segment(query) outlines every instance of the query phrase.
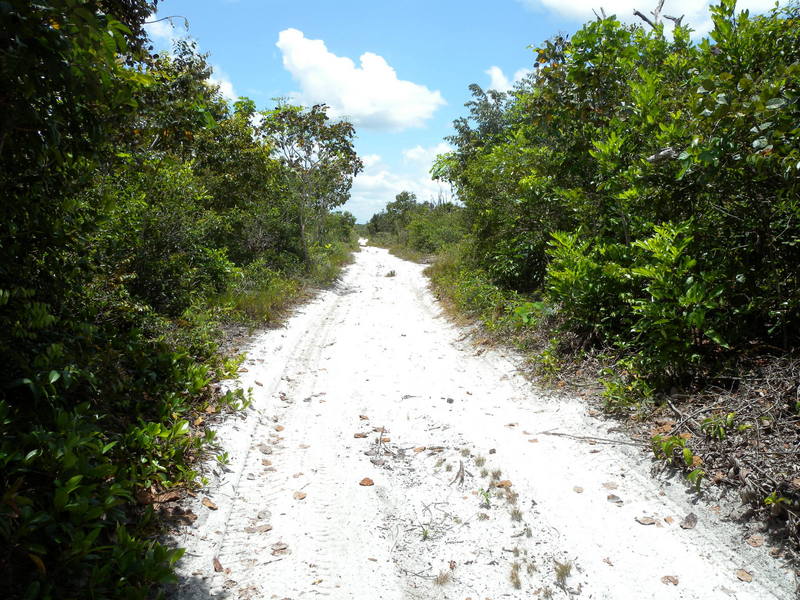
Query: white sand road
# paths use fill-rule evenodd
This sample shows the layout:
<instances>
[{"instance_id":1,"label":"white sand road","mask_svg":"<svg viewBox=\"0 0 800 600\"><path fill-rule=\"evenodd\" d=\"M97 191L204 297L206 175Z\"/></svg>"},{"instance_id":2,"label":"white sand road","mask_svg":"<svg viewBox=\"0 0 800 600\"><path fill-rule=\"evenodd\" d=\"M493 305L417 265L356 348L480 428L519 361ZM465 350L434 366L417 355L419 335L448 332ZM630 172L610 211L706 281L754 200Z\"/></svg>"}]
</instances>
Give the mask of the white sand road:
<instances>
[{"instance_id":1,"label":"white sand road","mask_svg":"<svg viewBox=\"0 0 800 600\"><path fill-rule=\"evenodd\" d=\"M253 341L239 384L254 389L254 403L244 414L221 423L218 436L231 461L223 471L211 461L206 467L210 483L189 506L199 519L174 534L173 543L188 549L179 564L180 584L173 590L175 598L290 599L325 597L336 599L520 598L669 599L794 599L797 587L793 570L769 553L770 542L751 548L740 525L730 522L728 504L698 502L679 479L652 478L650 454L615 429L615 423L591 416L585 400L549 397L519 375L514 353L476 347L442 315L419 265L402 261L377 248L364 247L335 288L322 293L297 311L284 328L264 332ZM679 525L690 512L698 518L696 526L686 530ZM615 441L595 443L554 433ZM491 472L501 470L495 477L511 488L493 486ZM200 503L203 496L212 499L217 511ZM367 477L374 485L359 485Z\"/></svg>"}]
</instances>

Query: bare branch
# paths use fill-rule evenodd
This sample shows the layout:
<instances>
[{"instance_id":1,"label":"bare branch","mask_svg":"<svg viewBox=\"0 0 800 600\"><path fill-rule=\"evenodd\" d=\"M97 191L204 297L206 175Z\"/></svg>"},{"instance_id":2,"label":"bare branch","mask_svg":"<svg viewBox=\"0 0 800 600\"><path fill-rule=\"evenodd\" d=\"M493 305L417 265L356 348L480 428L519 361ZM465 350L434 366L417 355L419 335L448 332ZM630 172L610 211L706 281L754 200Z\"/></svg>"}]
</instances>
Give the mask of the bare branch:
<instances>
[{"instance_id":1,"label":"bare branch","mask_svg":"<svg viewBox=\"0 0 800 600\"><path fill-rule=\"evenodd\" d=\"M652 14L654 18L654 21L657 25L659 22L659 16L663 7L665 0L659 0L659 2L655 10L651 11L651 15Z\"/></svg>"},{"instance_id":2,"label":"bare branch","mask_svg":"<svg viewBox=\"0 0 800 600\"><path fill-rule=\"evenodd\" d=\"M670 20L674 22L676 27L680 27L682 23L682 21L685 15L681 15L680 17L676 17L667 15L663 15L665 19L666 19Z\"/></svg>"},{"instance_id":3,"label":"bare branch","mask_svg":"<svg viewBox=\"0 0 800 600\"><path fill-rule=\"evenodd\" d=\"M655 23L648 18L648 17L638 10L634 10L633 13L636 17L637 16L643 20L648 24L654 29L657 27Z\"/></svg>"}]
</instances>

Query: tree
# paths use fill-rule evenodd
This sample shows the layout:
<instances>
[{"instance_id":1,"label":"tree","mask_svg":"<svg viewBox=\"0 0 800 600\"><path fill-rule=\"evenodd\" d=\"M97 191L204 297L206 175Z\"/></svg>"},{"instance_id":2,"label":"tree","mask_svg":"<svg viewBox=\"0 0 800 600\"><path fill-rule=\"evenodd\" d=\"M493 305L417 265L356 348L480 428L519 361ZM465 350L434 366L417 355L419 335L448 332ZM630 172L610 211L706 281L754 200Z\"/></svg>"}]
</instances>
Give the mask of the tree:
<instances>
[{"instance_id":1,"label":"tree","mask_svg":"<svg viewBox=\"0 0 800 600\"><path fill-rule=\"evenodd\" d=\"M309 226L318 227L320 218L333 208L340 206L348 199L353 179L364 167L353 146L355 130L352 124L346 121L331 121L327 115L327 106L320 104L308 109L281 103L275 110L263 113L264 119L262 126L264 132L272 138L276 153L285 167L290 189L296 203L297 216L304 262L309 262Z\"/></svg>"}]
</instances>

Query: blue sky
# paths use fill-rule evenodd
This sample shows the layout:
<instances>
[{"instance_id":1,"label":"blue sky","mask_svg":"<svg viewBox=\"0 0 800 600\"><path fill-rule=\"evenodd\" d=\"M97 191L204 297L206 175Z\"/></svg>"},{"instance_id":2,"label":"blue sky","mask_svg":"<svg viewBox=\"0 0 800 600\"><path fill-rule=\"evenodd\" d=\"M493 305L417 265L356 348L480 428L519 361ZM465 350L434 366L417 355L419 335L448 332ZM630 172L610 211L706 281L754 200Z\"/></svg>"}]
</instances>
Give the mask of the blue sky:
<instances>
[{"instance_id":1,"label":"blue sky","mask_svg":"<svg viewBox=\"0 0 800 600\"><path fill-rule=\"evenodd\" d=\"M209 56L218 83L228 97L248 96L263 110L272 107L272 98L289 97L303 104L327 102L333 115L349 117L358 127L357 149L367 165L364 173L356 179L347 208L363 223L402 190L413 191L424 201L449 192L429 179L427 172L436 153L447 150L444 138L452 132L452 121L466 112L463 105L469 98L468 85L475 82L485 88L509 86L533 64L533 54L529 47L560 33L571 33L592 16L592 7L603 6L607 12L631 20L633 8L648 9L656 0L406 0L397 3L374 0L161 0L156 18L177 14L189 20L188 33ZM708 31L707 0L666 0L665 14L683 14L697 30ZM168 47L170 38L187 35L180 18L148 26L156 47ZM772 0L739 0L742 7L763 11L773 4Z\"/></svg>"}]
</instances>

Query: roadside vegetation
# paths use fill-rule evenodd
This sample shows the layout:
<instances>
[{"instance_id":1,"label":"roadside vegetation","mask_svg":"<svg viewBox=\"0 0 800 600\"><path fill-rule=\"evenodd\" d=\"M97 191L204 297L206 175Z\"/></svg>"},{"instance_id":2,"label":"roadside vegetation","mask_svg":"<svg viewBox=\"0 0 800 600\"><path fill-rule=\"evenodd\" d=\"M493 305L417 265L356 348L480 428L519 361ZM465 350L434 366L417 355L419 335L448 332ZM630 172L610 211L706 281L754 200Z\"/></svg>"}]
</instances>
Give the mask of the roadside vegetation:
<instances>
[{"instance_id":1,"label":"roadside vegetation","mask_svg":"<svg viewBox=\"0 0 800 600\"><path fill-rule=\"evenodd\" d=\"M428 202L418 202L415 194L404 191L397 195L394 201L388 203L384 210L373 215L364 228L363 233L369 240L370 244L387 248L394 254L402 258L419 262L427 261L433 256L462 238L465 231L463 212L460 206L448 201Z\"/></svg>"},{"instance_id":2,"label":"roadside vegetation","mask_svg":"<svg viewBox=\"0 0 800 600\"><path fill-rule=\"evenodd\" d=\"M330 283L356 246L352 215L331 211L343 203L361 164L353 149L353 126L328 120L324 105L307 109L283 104L261 112L245 97L230 105L210 80L211 68L189 41L178 42L170 53L154 54L142 26L156 6L144 0L12 0L0 6L0 72L5 83L0 120L0 411L0 595L4 598L148 598L173 577L172 566L182 554L155 541L164 524L158 505L187 493L201 482L196 460L213 448L214 433L207 425L215 414L247 405L246 393L220 393L213 382L236 373L237 361L218 354L220 323L268 324L310 284Z\"/></svg>"},{"instance_id":3,"label":"roadside vegetation","mask_svg":"<svg viewBox=\"0 0 800 600\"><path fill-rule=\"evenodd\" d=\"M570 37L556 36L534 49L533 73L508 94L473 86L467 115L454 123L453 152L439 156L432 174L451 184L459 205L450 213L463 229L458 242L443 240L430 248L439 255L429 272L437 291L459 310L479 318L487 328L514 339L529 352L539 374L566 385L582 374L600 380L607 411L648 422L655 455L684 470L698 488L711 483L735 488L754 511L767 518L797 543L800 539L800 362L797 351L800 335L800 6L794 1L761 17L737 11L732 0L710 7L713 29L701 41L693 41L690 24L660 14L663 3L636 27L601 14ZM408 211L410 219L397 218L399 197L367 225L377 232L389 231L396 242L415 249L414 230L438 229L433 211Z\"/></svg>"}]
</instances>

